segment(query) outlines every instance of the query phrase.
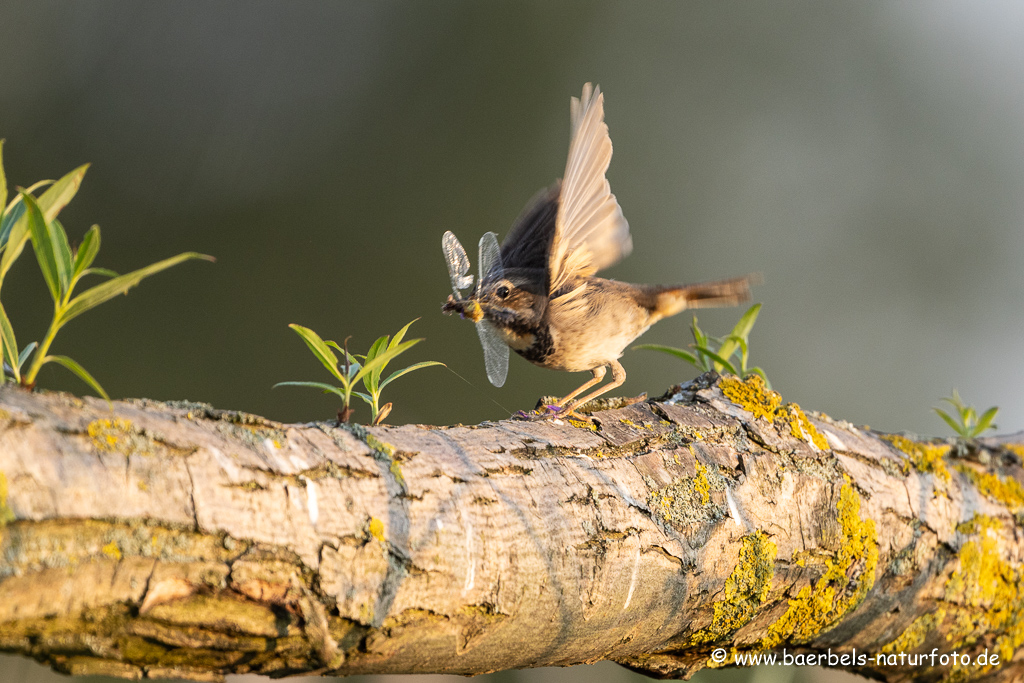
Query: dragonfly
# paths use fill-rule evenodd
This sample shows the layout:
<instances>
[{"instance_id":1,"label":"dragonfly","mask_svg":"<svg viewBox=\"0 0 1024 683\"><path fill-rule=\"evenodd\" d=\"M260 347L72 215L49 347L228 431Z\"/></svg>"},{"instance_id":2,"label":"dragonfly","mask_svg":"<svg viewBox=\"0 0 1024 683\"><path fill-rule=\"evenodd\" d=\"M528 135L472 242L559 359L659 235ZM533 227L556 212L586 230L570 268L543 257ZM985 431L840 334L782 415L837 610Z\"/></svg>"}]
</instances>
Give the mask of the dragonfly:
<instances>
[{"instance_id":1,"label":"dragonfly","mask_svg":"<svg viewBox=\"0 0 1024 683\"><path fill-rule=\"evenodd\" d=\"M472 295L467 297L462 292L473 287L474 276L469 273L471 265L466 250L451 231L446 231L441 240L453 291L444 307L445 312L459 312L461 317L473 320L483 350L486 373L489 380L496 387L502 387L507 377L509 357L509 348L492 323L485 318L477 300L484 287L491 282L502 279L504 272L497 235L493 232L487 232L481 237L478 247L478 275Z\"/></svg>"}]
</instances>

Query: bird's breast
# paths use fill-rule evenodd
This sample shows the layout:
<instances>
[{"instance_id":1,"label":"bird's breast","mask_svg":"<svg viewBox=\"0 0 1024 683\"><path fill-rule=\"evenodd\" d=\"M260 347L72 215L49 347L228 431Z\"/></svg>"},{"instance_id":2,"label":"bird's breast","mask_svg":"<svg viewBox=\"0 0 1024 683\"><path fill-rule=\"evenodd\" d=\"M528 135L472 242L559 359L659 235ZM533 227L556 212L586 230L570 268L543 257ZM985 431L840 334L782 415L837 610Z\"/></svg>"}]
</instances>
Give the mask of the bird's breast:
<instances>
[{"instance_id":1,"label":"bird's breast","mask_svg":"<svg viewBox=\"0 0 1024 683\"><path fill-rule=\"evenodd\" d=\"M509 328L499 328L499 333L510 348L527 360L536 364L543 366L547 365L546 361L550 358L554 351L554 344L549 329L545 326L539 326L528 329L517 330Z\"/></svg>"}]
</instances>

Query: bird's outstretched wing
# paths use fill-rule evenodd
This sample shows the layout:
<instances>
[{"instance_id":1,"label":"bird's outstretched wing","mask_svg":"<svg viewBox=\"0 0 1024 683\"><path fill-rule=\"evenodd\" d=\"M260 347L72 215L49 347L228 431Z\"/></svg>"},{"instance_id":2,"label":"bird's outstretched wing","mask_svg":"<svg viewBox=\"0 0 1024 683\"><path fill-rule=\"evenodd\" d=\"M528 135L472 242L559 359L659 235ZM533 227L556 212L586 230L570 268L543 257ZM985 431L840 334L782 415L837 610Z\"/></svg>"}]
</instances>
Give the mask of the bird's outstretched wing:
<instances>
[{"instance_id":1,"label":"bird's outstretched wing","mask_svg":"<svg viewBox=\"0 0 1024 683\"><path fill-rule=\"evenodd\" d=\"M552 241L555 233L561 183L557 182L551 186L540 190L527 204L507 234L501 245L501 261L506 269L533 269L544 272L546 276Z\"/></svg>"},{"instance_id":2,"label":"bird's outstretched wing","mask_svg":"<svg viewBox=\"0 0 1024 683\"><path fill-rule=\"evenodd\" d=\"M561 183L554 234L551 240L548 262L548 292L553 294L574 277L590 275L619 261L631 251L632 243L628 225L605 177L612 154L612 146L603 112L603 94L588 83L584 86L581 99L571 98L571 114L572 134L565 175Z\"/></svg>"}]
</instances>

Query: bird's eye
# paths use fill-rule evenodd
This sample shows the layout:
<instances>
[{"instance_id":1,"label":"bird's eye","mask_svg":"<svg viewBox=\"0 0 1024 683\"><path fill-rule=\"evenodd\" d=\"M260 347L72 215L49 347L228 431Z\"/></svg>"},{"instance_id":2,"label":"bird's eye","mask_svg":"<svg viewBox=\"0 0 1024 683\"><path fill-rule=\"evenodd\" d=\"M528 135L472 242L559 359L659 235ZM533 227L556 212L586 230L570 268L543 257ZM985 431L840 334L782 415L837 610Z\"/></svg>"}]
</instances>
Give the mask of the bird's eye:
<instances>
[{"instance_id":1,"label":"bird's eye","mask_svg":"<svg viewBox=\"0 0 1024 683\"><path fill-rule=\"evenodd\" d=\"M503 285L498 288L495 293L498 298L503 299L507 298L510 293L509 287Z\"/></svg>"}]
</instances>

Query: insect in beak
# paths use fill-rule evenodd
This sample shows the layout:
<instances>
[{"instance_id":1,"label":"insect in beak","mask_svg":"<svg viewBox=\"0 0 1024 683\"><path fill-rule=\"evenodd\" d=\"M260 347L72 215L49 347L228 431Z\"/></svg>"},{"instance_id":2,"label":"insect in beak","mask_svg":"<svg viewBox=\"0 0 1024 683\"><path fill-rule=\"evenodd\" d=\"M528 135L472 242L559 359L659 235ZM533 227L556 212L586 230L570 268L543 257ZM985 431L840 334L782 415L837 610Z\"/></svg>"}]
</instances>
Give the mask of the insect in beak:
<instances>
[{"instance_id":1,"label":"insect in beak","mask_svg":"<svg viewBox=\"0 0 1024 683\"><path fill-rule=\"evenodd\" d=\"M479 303L475 300L471 300L464 306L462 315L475 323L480 321L483 317L483 312Z\"/></svg>"},{"instance_id":2,"label":"insect in beak","mask_svg":"<svg viewBox=\"0 0 1024 683\"><path fill-rule=\"evenodd\" d=\"M484 314L481 306L475 299L456 299L453 295L449 295L447 300L442 307L442 312L449 315L455 313L459 313L461 318L466 319L476 323L483 319Z\"/></svg>"}]
</instances>

